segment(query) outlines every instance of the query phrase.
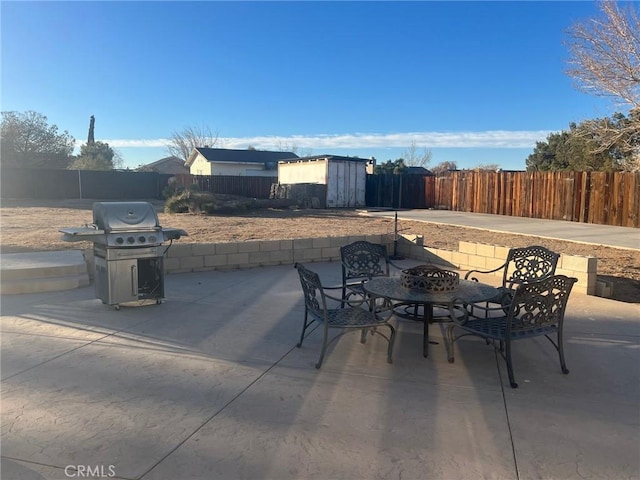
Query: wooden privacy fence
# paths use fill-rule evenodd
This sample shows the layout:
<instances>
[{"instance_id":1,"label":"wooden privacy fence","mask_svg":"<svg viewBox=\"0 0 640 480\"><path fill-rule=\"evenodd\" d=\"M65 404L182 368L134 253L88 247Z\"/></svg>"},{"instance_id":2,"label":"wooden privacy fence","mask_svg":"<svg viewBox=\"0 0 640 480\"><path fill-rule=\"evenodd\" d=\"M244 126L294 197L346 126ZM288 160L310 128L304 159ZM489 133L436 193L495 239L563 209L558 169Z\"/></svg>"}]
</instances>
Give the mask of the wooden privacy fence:
<instances>
[{"instance_id":1,"label":"wooden privacy fence","mask_svg":"<svg viewBox=\"0 0 640 480\"><path fill-rule=\"evenodd\" d=\"M232 194L255 198L268 199L270 194L271 185L278 182L278 177L254 176L237 176L215 175L210 176L192 175L187 174L185 175L175 175L179 184L185 187L194 184L198 185L201 191L206 192L222 194Z\"/></svg>"},{"instance_id":2,"label":"wooden privacy fence","mask_svg":"<svg viewBox=\"0 0 640 480\"><path fill-rule=\"evenodd\" d=\"M427 207L461 211L581 222L632 227L640 227L640 173L577 172L496 172L461 171L448 173L438 177L425 177L425 203Z\"/></svg>"}]
</instances>

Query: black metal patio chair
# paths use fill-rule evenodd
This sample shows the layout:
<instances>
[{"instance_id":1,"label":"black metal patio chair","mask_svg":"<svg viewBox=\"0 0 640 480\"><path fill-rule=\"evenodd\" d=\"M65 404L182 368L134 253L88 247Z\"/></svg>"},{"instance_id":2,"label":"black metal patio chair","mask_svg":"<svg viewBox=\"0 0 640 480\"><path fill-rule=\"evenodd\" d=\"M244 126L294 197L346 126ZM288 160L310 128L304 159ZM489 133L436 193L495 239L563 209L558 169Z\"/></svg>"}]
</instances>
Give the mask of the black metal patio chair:
<instances>
[{"instance_id":1,"label":"black metal patio chair","mask_svg":"<svg viewBox=\"0 0 640 480\"><path fill-rule=\"evenodd\" d=\"M565 311L568 299L576 278L560 275L556 275L542 280L521 284L516 288L509 306L506 315L492 316L488 318L473 316L473 310L469 304L464 311L464 315L448 325L445 334L448 352L448 361L454 363L454 342L463 336L472 335L483 338L489 343L502 355L506 362L511 388L517 388L512 365L512 342L544 335L554 346L558 353L562 372L568 375L563 348L563 328ZM456 328L463 332L459 335L455 335ZM557 341L553 340L550 335L557 335ZM455 308L453 302L449 308ZM455 319L453 309L451 315Z\"/></svg>"},{"instance_id":2,"label":"black metal patio chair","mask_svg":"<svg viewBox=\"0 0 640 480\"><path fill-rule=\"evenodd\" d=\"M491 270L470 270L466 274L464 279L478 281L476 274L490 274L502 270L502 284L498 289L499 293L496 298L486 303L484 307L476 305L475 308L485 309L485 316L489 316L492 310L506 310L510 304L515 290L521 284L548 278L554 275L560 255L542 246L529 246L527 247L511 248L504 263L498 267ZM491 307L493 303L497 307Z\"/></svg>"},{"instance_id":3,"label":"black metal patio chair","mask_svg":"<svg viewBox=\"0 0 640 480\"><path fill-rule=\"evenodd\" d=\"M328 345L347 332L355 330L361 330L361 343L366 343L366 333L378 334L388 341L387 356L388 363L392 363L393 347L397 330L388 321L392 313L391 308L381 308L379 304L374 309L363 299L346 301L342 298L329 295L326 291L333 290L339 290L343 287L323 287L318 274L296 262L295 267L298 272L305 300L305 311L302 332L297 347L301 347L307 330L315 321L322 325L323 331L322 347L319 360L315 366L319 369L322 364ZM341 329L341 332L329 340L329 329ZM390 331L389 337L379 331L379 327L387 327Z\"/></svg>"},{"instance_id":4,"label":"black metal patio chair","mask_svg":"<svg viewBox=\"0 0 640 480\"><path fill-rule=\"evenodd\" d=\"M375 277L390 275L390 266L400 270L401 267L399 267L390 261L386 246L382 244L377 244L366 241L357 241L340 248L342 275L342 291L343 305L353 296L365 298L365 293L362 286L362 282Z\"/></svg>"}]
</instances>

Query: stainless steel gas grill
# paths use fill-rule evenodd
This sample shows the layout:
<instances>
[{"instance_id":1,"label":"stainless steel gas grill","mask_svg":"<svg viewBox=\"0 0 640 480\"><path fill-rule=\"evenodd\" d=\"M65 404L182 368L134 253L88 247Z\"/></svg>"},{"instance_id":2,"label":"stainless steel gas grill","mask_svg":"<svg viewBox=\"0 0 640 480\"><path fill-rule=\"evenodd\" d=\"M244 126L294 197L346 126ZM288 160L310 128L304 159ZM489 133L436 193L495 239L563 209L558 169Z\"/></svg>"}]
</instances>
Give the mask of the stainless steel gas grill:
<instances>
[{"instance_id":1,"label":"stainless steel gas grill","mask_svg":"<svg viewBox=\"0 0 640 480\"><path fill-rule=\"evenodd\" d=\"M164 296L164 273L163 258L170 245L162 245L167 241L172 241L188 235L185 230L161 227L154 206L147 202L96 202L93 206L93 223L77 228L67 228L61 229L63 241L92 241L94 245L95 275L95 296L108 305L114 305L118 310L121 303L152 299L159 303Z\"/></svg>"}]
</instances>

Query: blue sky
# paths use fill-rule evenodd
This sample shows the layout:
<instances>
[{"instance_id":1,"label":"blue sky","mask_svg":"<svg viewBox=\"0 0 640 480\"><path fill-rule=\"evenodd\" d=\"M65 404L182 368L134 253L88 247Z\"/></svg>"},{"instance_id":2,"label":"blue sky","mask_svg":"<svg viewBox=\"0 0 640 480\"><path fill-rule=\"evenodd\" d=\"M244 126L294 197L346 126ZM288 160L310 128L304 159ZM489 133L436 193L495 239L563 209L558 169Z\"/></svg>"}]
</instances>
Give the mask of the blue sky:
<instances>
[{"instance_id":1,"label":"blue sky","mask_svg":"<svg viewBox=\"0 0 640 480\"><path fill-rule=\"evenodd\" d=\"M569 122L610 115L615 110L609 101L581 93L566 74L566 30L572 23L598 15L594 2L137 2L1 2L1 111L35 110L47 116L49 121L76 137L78 147L86 141L90 115L96 117L95 136L115 148L130 168L166 157L165 141L174 132L190 126L206 126L219 135L221 147L273 149L293 145L308 153L376 157L379 161L396 160L411 143L432 150L431 165L454 160L460 169L491 163L506 169L522 169L537 140L544 140L548 133L568 128Z\"/></svg>"}]
</instances>

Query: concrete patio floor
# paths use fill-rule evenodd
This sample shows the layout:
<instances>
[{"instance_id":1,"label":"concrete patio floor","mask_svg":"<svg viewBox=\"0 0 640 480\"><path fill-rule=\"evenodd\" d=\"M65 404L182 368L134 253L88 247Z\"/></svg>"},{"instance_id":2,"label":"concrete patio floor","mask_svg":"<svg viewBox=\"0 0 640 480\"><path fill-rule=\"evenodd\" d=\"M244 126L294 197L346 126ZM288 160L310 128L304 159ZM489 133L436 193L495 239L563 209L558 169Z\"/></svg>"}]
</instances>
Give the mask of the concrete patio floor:
<instances>
[{"instance_id":1,"label":"concrete patio floor","mask_svg":"<svg viewBox=\"0 0 640 480\"><path fill-rule=\"evenodd\" d=\"M515 344L514 365L519 389L509 388L504 361L483 341L467 337L456 344L456 363L448 364L438 325L429 330L439 345L431 345L429 359L421 356L421 324L401 320L393 364L386 364L386 341L375 335L362 345L357 334L346 335L333 345L321 370L313 368L319 354L320 332L316 330L296 349L304 308L296 270L290 265L229 272L206 272L166 276L166 303L113 310L94 298L93 286L62 292L2 297L2 438L2 478L15 480L84 478L159 479L476 479L480 478L527 479L640 478L640 306L572 293L566 317L566 354L570 375L562 375L554 349L544 338ZM338 263L310 263L326 284L339 284L340 267Z\"/></svg>"}]
</instances>

